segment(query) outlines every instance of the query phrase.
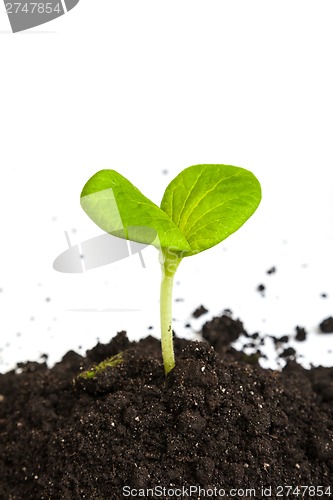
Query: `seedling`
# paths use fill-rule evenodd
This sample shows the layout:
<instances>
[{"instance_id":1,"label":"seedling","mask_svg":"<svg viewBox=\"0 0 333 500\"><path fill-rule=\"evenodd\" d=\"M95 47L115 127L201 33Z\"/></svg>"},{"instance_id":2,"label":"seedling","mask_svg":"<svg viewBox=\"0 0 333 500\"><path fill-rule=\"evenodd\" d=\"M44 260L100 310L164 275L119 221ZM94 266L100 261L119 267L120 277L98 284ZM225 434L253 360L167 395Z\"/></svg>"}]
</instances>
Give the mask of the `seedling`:
<instances>
[{"instance_id":1,"label":"seedling","mask_svg":"<svg viewBox=\"0 0 333 500\"><path fill-rule=\"evenodd\" d=\"M251 172L242 168L226 165L193 165L185 169L173 179L166 189L160 207L147 198L132 184L120 174L113 170L101 170L89 179L81 192L81 206L92 220L106 232L141 243L153 244L159 251L162 273L160 297L160 309L162 356L166 375L175 367L172 332L172 294L174 275L183 258L195 255L216 245L240 228L255 211L261 200L261 184Z\"/></svg>"},{"instance_id":2,"label":"seedling","mask_svg":"<svg viewBox=\"0 0 333 500\"><path fill-rule=\"evenodd\" d=\"M86 379L84 380L94 379L98 374L103 372L108 368L112 368L118 365L123 363L123 356L122 352L108 358L100 363L89 370L82 372L79 376L79 378Z\"/></svg>"}]
</instances>

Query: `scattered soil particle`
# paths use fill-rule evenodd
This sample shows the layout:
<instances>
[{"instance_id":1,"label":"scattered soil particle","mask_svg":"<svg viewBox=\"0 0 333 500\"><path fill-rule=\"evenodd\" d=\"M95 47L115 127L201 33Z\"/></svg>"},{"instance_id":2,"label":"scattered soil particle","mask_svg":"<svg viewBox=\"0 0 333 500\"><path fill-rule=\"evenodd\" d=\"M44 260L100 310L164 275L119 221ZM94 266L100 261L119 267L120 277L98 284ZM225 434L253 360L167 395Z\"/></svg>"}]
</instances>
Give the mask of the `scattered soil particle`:
<instances>
[{"instance_id":1,"label":"scattered soil particle","mask_svg":"<svg viewBox=\"0 0 333 500\"><path fill-rule=\"evenodd\" d=\"M323 298L327 298L328 297L327 293L321 293L321 297Z\"/></svg>"},{"instance_id":2,"label":"scattered soil particle","mask_svg":"<svg viewBox=\"0 0 333 500\"><path fill-rule=\"evenodd\" d=\"M264 292L266 287L265 286L264 284L259 284L257 287L257 291L262 292Z\"/></svg>"},{"instance_id":3,"label":"scattered soil particle","mask_svg":"<svg viewBox=\"0 0 333 500\"><path fill-rule=\"evenodd\" d=\"M295 338L297 341L301 341L301 342L306 340L307 335L307 331L302 327L296 326L295 331L296 329L296 333Z\"/></svg>"},{"instance_id":4,"label":"scattered soil particle","mask_svg":"<svg viewBox=\"0 0 333 500\"><path fill-rule=\"evenodd\" d=\"M249 348L255 348L256 346L257 345L253 342L248 342L250 343L246 343L244 346L244 347Z\"/></svg>"},{"instance_id":5,"label":"scattered soil particle","mask_svg":"<svg viewBox=\"0 0 333 500\"><path fill-rule=\"evenodd\" d=\"M221 317L214 317L211 321L207 322L203 325L202 334L203 338L219 352L224 352L227 350L231 349L230 344L238 339L242 334L246 334L243 324L240 320L235 320L227 315L223 314Z\"/></svg>"},{"instance_id":6,"label":"scattered soil particle","mask_svg":"<svg viewBox=\"0 0 333 500\"><path fill-rule=\"evenodd\" d=\"M288 343L289 341L289 337L288 335L284 335L280 337L277 337L272 335L271 337L274 343L277 347L284 343Z\"/></svg>"},{"instance_id":7,"label":"scattered soil particle","mask_svg":"<svg viewBox=\"0 0 333 500\"><path fill-rule=\"evenodd\" d=\"M192 313L192 317L197 318L198 318L203 315L207 313L209 311L202 305L201 305Z\"/></svg>"},{"instance_id":8,"label":"scattered soil particle","mask_svg":"<svg viewBox=\"0 0 333 500\"><path fill-rule=\"evenodd\" d=\"M333 333L333 317L331 316L322 321L319 326L322 333Z\"/></svg>"},{"instance_id":9,"label":"scattered soil particle","mask_svg":"<svg viewBox=\"0 0 333 500\"><path fill-rule=\"evenodd\" d=\"M287 335L283 335L285 336L281 336L278 341L281 343L287 343L289 340L289 336Z\"/></svg>"},{"instance_id":10,"label":"scattered soil particle","mask_svg":"<svg viewBox=\"0 0 333 500\"><path fill-rule=\"evenodd\" d=\"M266 273L270 275L275 273L277 270L275 266L271 267L270 269L268 269Z\"/></svg>"},{"instance_id":11,"label":"scattered soil particle","mask_svg":"<svg viewBox=\"0 0 333 500\"><path fill-rule=\"evenodd\" d=\"M308 485L332 487L333 471L333 368L313 368L307 371L291 359L281 372L260 368L257 356L248 357L230 347L230 342L245 332L241 322L224 315L205 324L203 332L206 342L193 342L175 338L176 368L165 378L159 341L149 336L137 343L129 342L125 332L121 332L108 344L98 344L83 357L70 350L52 370L44 363L21 363L19 372L13 371L0 375L0 498L6 500L32 500L123 499L123 488L185 487L194 486L205 488L255 488L260 499L259 488L286 485ZM119 363L102 371L94 378L78 378L78 374L103 360L121 352L123 357ZM199 499L198 494L186 498ZM164 494L164 500L172 498Z\"/></svg>"},{"instance_id":12,"label":"scattered soil particle","mask_svg":"<svg viewBox=\"0 0 333 500\"><path fill-rule=\"evenodd\" d=\"M283 351L280 355L280 357L284 358L293 357L297 354L296 353L295 349L291 347L287 347L287 348L283 350Z\"/></svg>"}]
</instances>

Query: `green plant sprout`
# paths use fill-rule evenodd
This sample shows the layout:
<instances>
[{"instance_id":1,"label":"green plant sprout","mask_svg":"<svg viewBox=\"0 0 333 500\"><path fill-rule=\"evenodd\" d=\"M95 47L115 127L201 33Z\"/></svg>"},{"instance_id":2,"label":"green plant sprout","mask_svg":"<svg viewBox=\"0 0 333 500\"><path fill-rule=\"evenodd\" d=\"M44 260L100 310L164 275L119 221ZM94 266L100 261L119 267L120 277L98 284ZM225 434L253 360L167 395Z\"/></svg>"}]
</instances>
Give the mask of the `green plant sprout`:
<instances>
[{"instance_id":1,"label":"green plant sprout","mask_svg":"<svg viewBox=\"0 0 333 500\"><path fill-rule=\"evenodd\" d=\"M108 367L112 368L118 365L123 363L123 353L121 352L117 354L106 359L100 363L89 370L82 372L78 377L86 380L93 379L100 373L101 373L107 369Z\"/></svg>"},{"instance_id":2,"label":"green plant sprout","mask_svg":"<svg viewBox=\"0 0 333 500\"><path fill-rule=\"evenodd\" d=\"M114 170L101 170L91 177L85 185L81 194L81 206L90 218L101 228L108 233L141 243L152 244L159 250L162 273L160 296L160 312L162 355L165 372L167 375L175 366L172 331L172 294L174 275L182 259L196 254L215 246L241 227L255 211L261 201L261 186L256 177L248 170L230 165L204 164L187 167L173 179L167 187L159 207L141 193L131 182Z\"/></svg>"}]
</instances>

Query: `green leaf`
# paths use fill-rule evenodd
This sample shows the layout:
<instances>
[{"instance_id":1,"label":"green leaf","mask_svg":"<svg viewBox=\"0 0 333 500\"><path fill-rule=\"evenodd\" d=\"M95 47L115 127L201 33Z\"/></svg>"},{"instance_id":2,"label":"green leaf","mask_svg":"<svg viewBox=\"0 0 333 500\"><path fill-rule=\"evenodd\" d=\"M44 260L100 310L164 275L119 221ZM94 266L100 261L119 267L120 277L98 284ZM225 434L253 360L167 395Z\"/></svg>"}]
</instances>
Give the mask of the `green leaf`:
<instances>
[{"instance_id":1,"label":"green leaf","mask_svg":"<svg viewBox=\"0 0 333 500\"><path fill-rule=\"evenodd\" d=\"M250 171L241 168L228 165L212 165L195 165L183 170L167 187L161 203L161 208L181 230L191 247L191 251L186 255L192 255L205 250L217 244L241 227L254 212L261 201L261 190L260 183Z\"/></svg>"},{"instance_id":2,"label":"green leaf","mask_svg":"<svg viewBox=\"0 0 333 500\"><path fill-rule=\"evenodd\" d=\"M146 197L132 184L123 176L113 170L101 170L91 177L85 185L81 194L81 206L90 218L101 228L106 232L120 237L143 243L152 244L158 248L173 248L178 251L189 251L190 247L183 234L166 213Z\"/></svg>"}]
</instances>

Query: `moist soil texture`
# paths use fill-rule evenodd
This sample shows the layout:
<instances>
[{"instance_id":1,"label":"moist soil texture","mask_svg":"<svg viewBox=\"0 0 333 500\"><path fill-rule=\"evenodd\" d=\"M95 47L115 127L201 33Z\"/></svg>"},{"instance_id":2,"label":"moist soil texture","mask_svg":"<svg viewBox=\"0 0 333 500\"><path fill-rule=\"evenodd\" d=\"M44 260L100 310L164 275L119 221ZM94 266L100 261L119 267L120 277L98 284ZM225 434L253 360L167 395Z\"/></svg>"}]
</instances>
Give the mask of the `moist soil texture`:
<instances>
[{"instance_id":1,"label":"moist soil texture","mask_svg":"<svg viewBox=\"0 0 333 500\"><path fill-rule=\"evenodd\" d=\"M231 348L230 343L242 335L248 336L239 320L224 315L207 323L203 329L203 342L194 342L175 338L177 366L168 376L164 375L159 341L151 337L132 344L122 331L108 344L98 344L83 357L73 352L67 353L60 363L49 369L45 363L32 362L20 365L17 370L0 375L0 500L76 499L170 498L194 498L296 498L287 488L291 485L299 498L333 498L333 368L303 369L295 360L288 360L283 370L275 371L261 368L258 363L259 352L253 357ZM120 353L109 367L91 370L103 360Z\"/></svg>"}]
</instances>

